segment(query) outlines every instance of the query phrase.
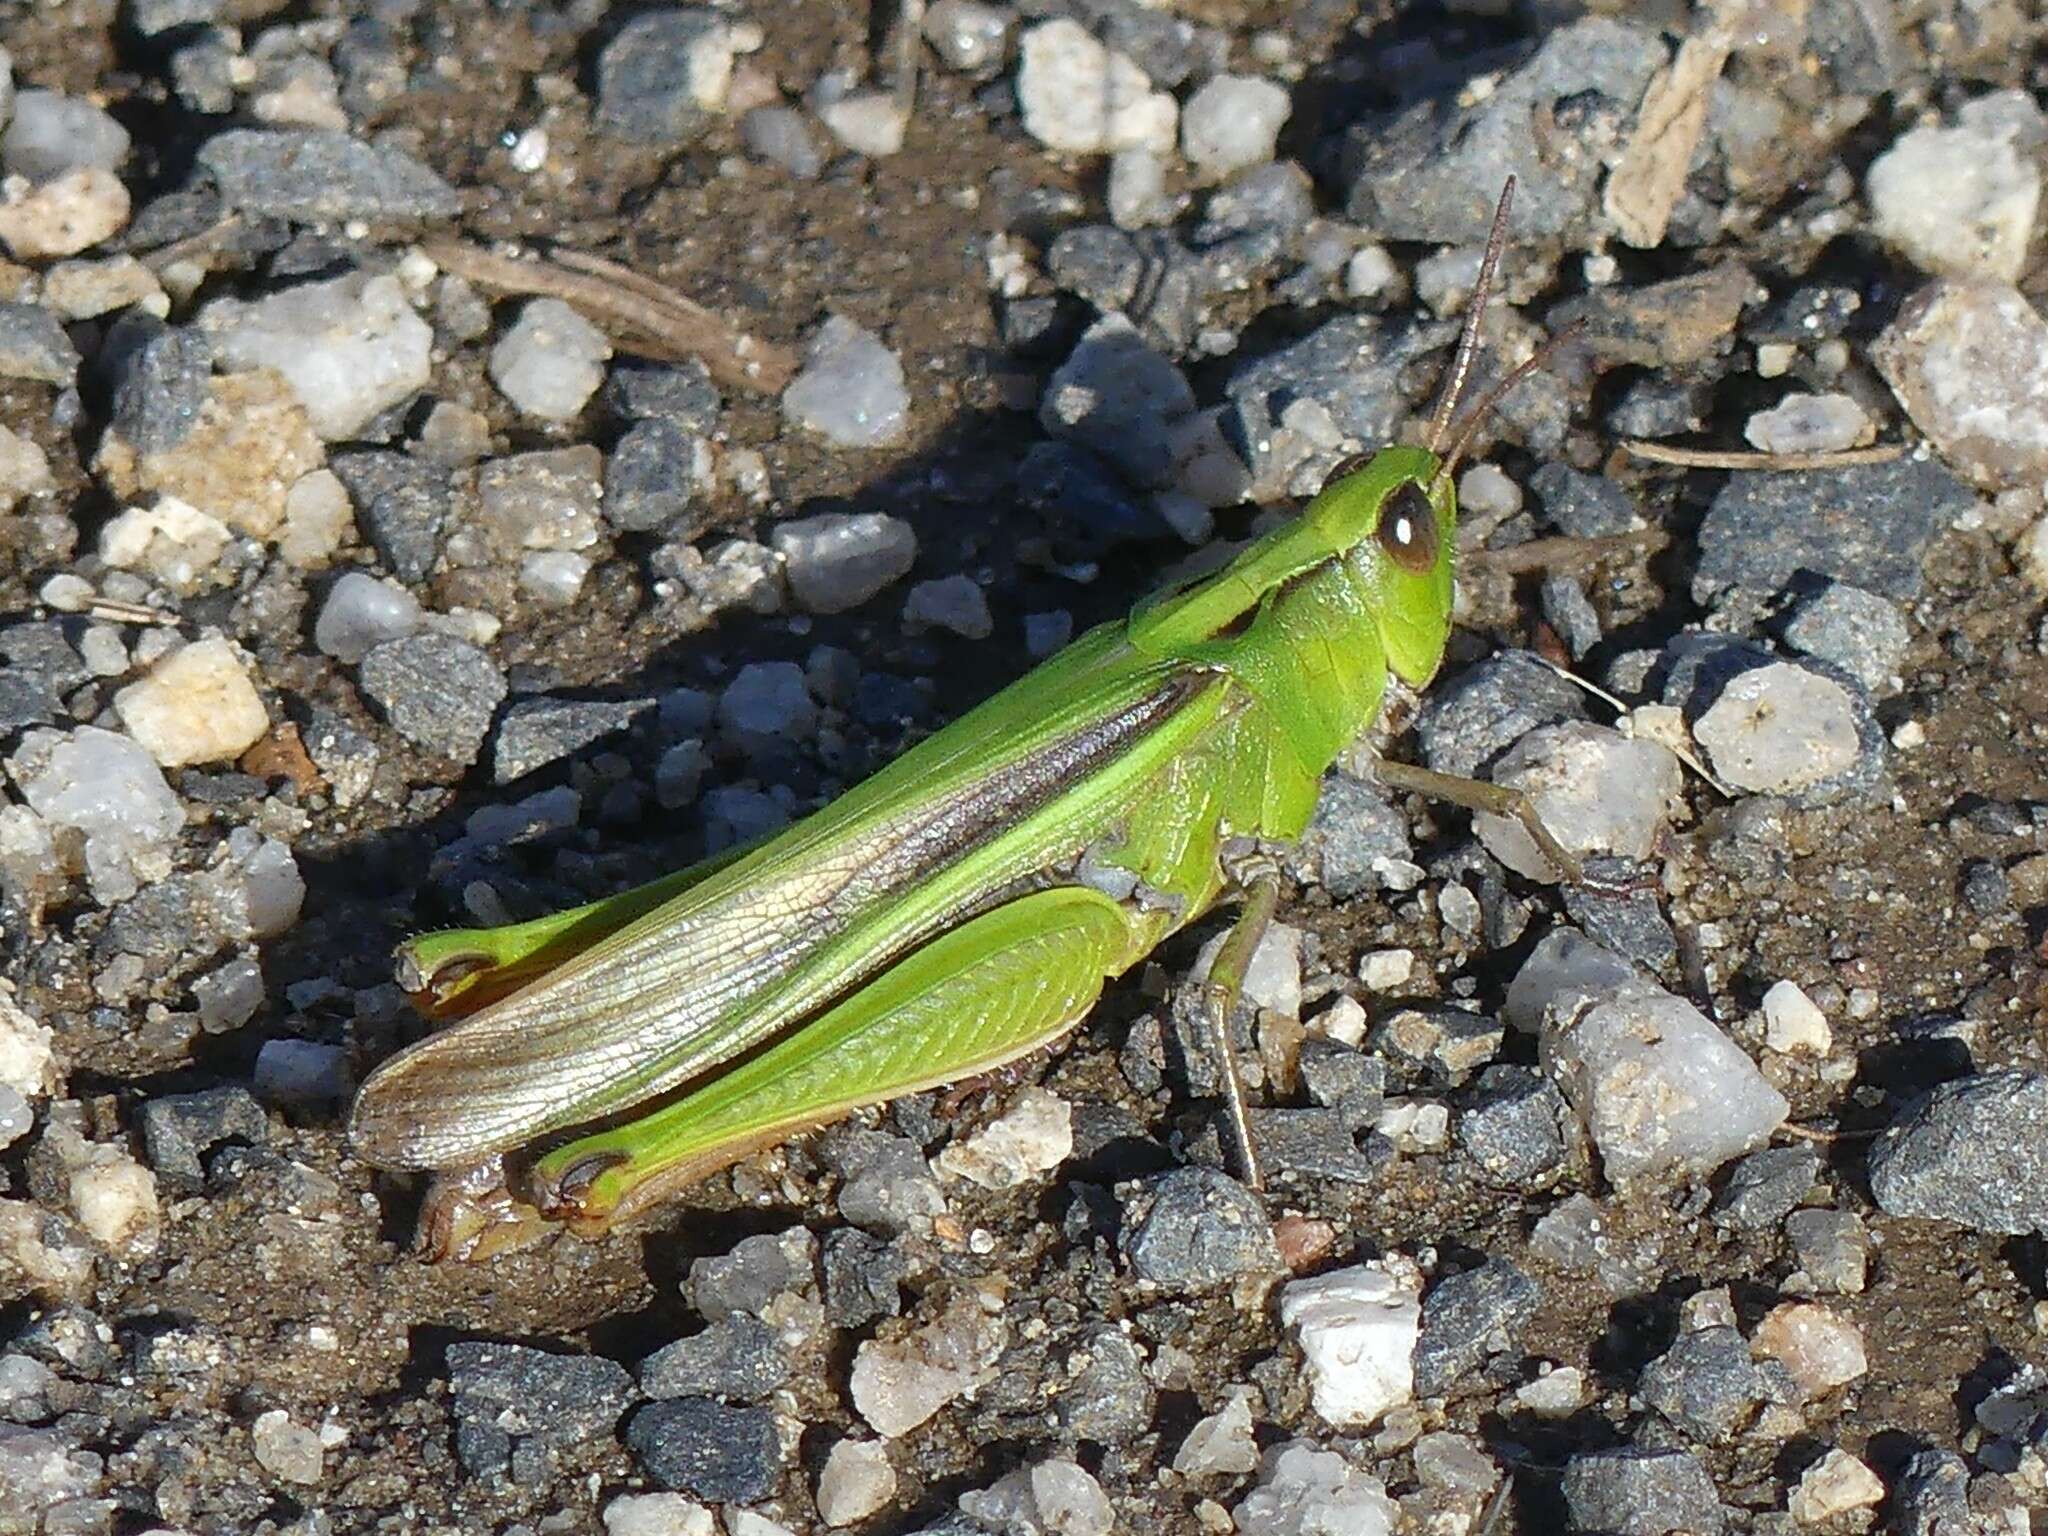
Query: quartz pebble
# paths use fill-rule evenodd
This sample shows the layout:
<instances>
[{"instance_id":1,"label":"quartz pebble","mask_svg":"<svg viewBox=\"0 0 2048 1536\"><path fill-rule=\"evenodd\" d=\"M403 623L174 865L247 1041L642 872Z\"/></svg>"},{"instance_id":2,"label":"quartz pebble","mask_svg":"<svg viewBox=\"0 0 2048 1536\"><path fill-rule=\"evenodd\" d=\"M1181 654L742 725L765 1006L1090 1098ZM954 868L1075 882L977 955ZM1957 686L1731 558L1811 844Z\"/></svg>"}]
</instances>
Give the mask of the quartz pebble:
<instances>
[{"instance_id":1,"label":"quartz pebble","mask_svg":"<svg viewBox=\"0 0 2048 1536\"><path fill-rule=\"evenodd\" d=\"M111 172L118 170L130 149L130 135L114 117L89 101L52 90L25 89L15 93L13 114L0 138L0 165L9 176L21 176L34 183L48 182L76 169L92 167Z\"/></svg>"},{"instance_id":2,"label":"quartz pebble","mask_svg":"<svg viewBox=\"0 0 2048 1536\"><path fill-rule=\"evenodd\" d=\"M1414 1355L1421 1328L1421 1277L1411 1261L1397 1254L1384 1259L1289 1283L1281 1294L1282 1323L1298 1331L1316 1410L1326 1420L1339 1427L1367 1427L1415 1394Z\"/></svg>"},{"instance_id":3,"label":"quartz pebble","mask_svg":"<svg viewBox=\"0 0 2048 1536\"><path fill-rule=\"evenodd\" d=\"M1912 295L1873 347L1870 357L1914 422L1959 472L1986 489L2037 485L2048 476L2048 324L2018 289L1996 282L1940 280Z\"/></svg>"},{"instance_id":4,"label":"quartz pebble","mask_svg":"<svg viewBox=\"0 0 2048 1536\"><path fill-rule=\"evenodd\" d=\"M0 242L17 258L27 261L73 256L113 237L127 225L132 205L126 186L113 172L91 166L70 170L39 186L12 183L0 196Z\"/></svg>"},{"instance_id":5,"label":"quartz pebble","mask_svg":"<svg viewBox=\"0 0 2048 1536\"><path fill-rule=\"evenodd\" d=\"M1790 663L1772 663L1746 671L1729 683L1694 725L1694 736L1705 749L1716 775L1734 788L1759 794L1783 794L1812 788L1842 777L1855 768L1862 751L1856 704L1846 687L1818 673Z\"/></svg>"},{"instance_id":6,"label":"quartz pebble","mask_svg":"<svg viewBox=\"0 0 2048 1536\"><path fill-rule=\"evenodd\" d=\"M1248 1474L1257 1468L1259 1453L1254 1437L1253 1396L1249 1389L1234 1389L1220 1410L1199 1420L1188 1432L1174 1458L1173 1471L1185 1477L1236 1477Z\"/></svg>"},{"instance_id":7,"label":"quartz pebble","mask_svg":"<svg viewBox=\"0 0 2048 1536\"><path fill-rule=\"evenodd\" d=\"M85 869L89 886L97 900L109 905L132 896L143 882L167 874L169 848L185 821L183 805L164 780L161 769L145 748L128 736L85 725L67 736L53 731L31 731L23 741L10 766L29 808L54 825L72 828L83 834Z\"/></svg>"},{"instance_id":8,"label":"quartz pebble","mask_svg":"<svg viewBox=\"0 0 2048 1536\"><path fill-rule=\"evenodd\" d=\"M2023 269L2040 200L2041 172L2023 137L2039 138L2043 131L2040 109L2021 92L2009 91L1971 103L1954 126L1922 126L1909 130L1871 164L1865 181L1876 232L1925 272L2015 282Z\"/></svg>"},{"instance_id":9,"label":"quartz pebble","mask_svg":"<svg viewBox=\"0 0 2048 1536\"><path fill-rule=\"evenodd\" d=\"M1808 1394L1819 1395L1858 1379L1869 1370L1861 1332L1851 1320L1815 1303L1788 1303L1771 1310L1758 1325L1752 1342L1759 1357L1780 1361Z\"/></svg>"},{"instance_id":10,"label":"quartz pebble","mask_svg":"<svg viewBox=\"0 0 2048 1536\"><path fill-rule=\"evenodd\" d=\"M257 1461L270 1473L282 1481L302 1485L317 1484L323 1475L324 1449L317 1431L294 1422L284 1409L270 1409L258 1415L251 1427L252 1448Z\"/></svg>"},{"instance_id":11,"label":"quartz pebble","mask_svg":"<svg viewBox=\"0 0 2048 1536\"><path fill-rule=\"evenodd\" d=\"M314 625L314 642L321 651L348 665L358 664L376 645L414 633L422 626L422 607L408 589L360 571L350 571L341 576L330 590Z\"/></svg>"},{"instance_id":12,"label":"quartz pebble","mask_svg":"<svg viewBox=\"0 0 2048 1536\"><path fill-rule=\"evenodd\" d=\"M1014 1105L1001 1117L965 1141L948 1146L933 1162L940 1172L994 1190L1011 1188L1056 1168L1071 1155L1073 1148L1072 1105L1044 1088L1032 1087L1020 1093Z\"/></svg>"},{"instance_id":13,"label":"quartz pebble","mask_svg":"<svg viewBox=\"0 0 2048 1536\"><path fill-rule=\"evenodd\" d=\"M1009 1474L987 1490L964 1494L959 1501L961 1511L989 1531L1041 1531L1068 1536L1110 1536L1116 1528L1115 1512L1106 1493L1092 1475L1072 1460L1052 1459Z\"/></svg>"},{"instance_id":14,"label":"quartz pebble","mask_svg":"<svg viewBox=\"0 0 2048 1536\"><path fill-rule=\"evenodd\" d=\"M921 1425L949 1403L991 1378L1008 1332L971 1294L957 1296L933 1322L906 1337L866 1340L856 1352L848 1389L855 1411L884 1439L894 1439Z\"/></svg>"},{"instance_id":15,"label":"quartz pebble","mask_svg":"<svg viewBox=\"0 0 2048 1536\"><path fill-rule=\"evenodd\" d=\"M1791 1494L1788 1509L1797 1524L1819 1527L1850 1511L1870 1508L1882 1502L1886 1492L1884 1483L1869 1466L1852 1454L1835 1446L1802 1473Z\"/></svg>"},{"instance_id":16,"label":"quartz pebble","mask_svg":"<svg viewBox=\"0 0 2048 1536\"><path fill-rule=\"evenodd\" d=\"M358 273L334 279L297 285L252 302L221 298L205 306L198 322L214 339L222 366L231 369L271 368L282 374L305 409L315 431L329 441L353 438L378 414L426 387L431 375L432 329L414 311L402 286L395 277Z\"/></svg>"},{"instance_id":17,"label":"quartz pebble","mask_svg":"<svg viewBox=\"0 0 2048 1536\"><path fill-rule=\"evenodd\" d=\"M1791 455L1835 452L1863 445L1874 437L1874 429L1862 407L1850 395L1832 394L1793 394L1772 409L1753 414L1744 426L1744 436L1760 452Z\"/></svg>"},{"instance_id":18,"label":"quartz pebble","mask_svg":"<svg viewBox=\"0 0 2048 1536\"><path fill-rule=\"evenodd\" d=\"M817 1480L816 1502L820 1516L829 1526L837 1527L854 1524L887 1507L895 1495L897 1479L883 1442L848 1439L835 1443Z\"/></svg>"},{"instance_id":19,"label":"quartz pebble","mask_svg":"<svg viewBox=\"0 0 2048 1536\"><path fill-rule=\"evenodd\" d=\"M1200 170L1216 178L1272 160L1279 132L1292 109L1286 89L1259 77L1224 74L1209 79L1189 99L1181 115L1182 152Z\"/></svg>"},{"instance_id":20,"label":"quartz pebble","mask_svg":"<svg viewBox=\"0 0 2048 1536\"><path fill-rule=\"evenodd\" d=\"M1635 861L1647 860L1668 823L1668 811L1681 786L1679 762L1666 747L1583 722L1568 722L1531 731L1492 767L1494 783L1518 789L1532 797L1539 819L1567 851L1579 854L1608 854ZM1529 878L1551 880L1560 878L1519 820L1480 812L1473 817L1474 832L1501 863Z\"/></svg>"},{"instance_id":21,"label":"quartz pebble","mask_svg":"<svg viewBox=\"0 0 2048 1536\"><path fill-rule=\"evenodd\" d=\"M1398 1512L1380 1480L1356 1470L1341 1455L1298 1440L1276 1446L1262 1458L1260 1482L1233 1510L1237 1530L1262 1536L1394 1536Z\"/></svg>"},{"instance_id":22,"label":"quartz pebble","mask_svg":"<svg viewBox=\"0 0 2048 1536\"><path fill-rule=\"evenodd\" d=\"M511 403L521 411L546 421L569 421L576 417L605 380L605 364L612 354L611 345L596 327L565 302L550 297L528 301L517 320L491 350L488 366L491 379Z\"/></svg>"},{"instance_id":23,"label":"quartz pebble","mask_svg":"<svg viewBox=\"0 0 2048 1536\"><path fill-rule=\"evenodd\" d=\"M882 447L901 441L907 430L909 400L901 362L875 335L842 316L833 315L817 330L806 351L804 367L783 393L782 409L792 423L843 447Z\"/></svg>"},{"instance_id":24,"label":"quartz pebble","mask_svg":"<svg viewBox=\"0 0 2048 1536\"><path fill-rule=\"evenodd\" d=\"M1768 988L1761 1002L1766 1027L1765 1042L1770 1050L1824 1057L1831 1047L1832 1036L1825 1016L1797 984L1788 980L1780 980Z\"/></svg>"},{"instance_id":25,"label":"quartz pebble","mask_svg":"<svg viewBox=\"0 0 2048 1536\"><path fill-rule=\"evenodd\" d=\"M918 542L910 524L883 512L854 514L823 513L778 524L772 536L773 547L782 557L790 589L799 606L810 612L832 614L859 606L908 573L917 558Z\"/></svg>"},{"instance_id":26,"label":"quartz pebble","mask_svg":"<svg viewBox=\"0 0 2048 1536\"><path fill-rule=\"evenodd\" d=\"M117 692L113 705L125 728L165 768L234 759L269 729L269 716L232 646L224 639L208 639L186 645L157 664L145 678Z\"/></svg>"},{"instance_id":27,"label":"quartz pebble","mask_svg":"<svg viewBox=\"0 0 2048 1536\"><path fill-rule=\"evenodd\" d=\"M1173 148L1178 118L1178 105L1169 93L1155 90L1144 72L1124 54L1104 46L1077 21L1063 17L1037 24L1024 34L1015 88L1026 131L1052 151L1076 154L1098 154L1143 147L1163 154Z\"/></svg>"}]
</instances>

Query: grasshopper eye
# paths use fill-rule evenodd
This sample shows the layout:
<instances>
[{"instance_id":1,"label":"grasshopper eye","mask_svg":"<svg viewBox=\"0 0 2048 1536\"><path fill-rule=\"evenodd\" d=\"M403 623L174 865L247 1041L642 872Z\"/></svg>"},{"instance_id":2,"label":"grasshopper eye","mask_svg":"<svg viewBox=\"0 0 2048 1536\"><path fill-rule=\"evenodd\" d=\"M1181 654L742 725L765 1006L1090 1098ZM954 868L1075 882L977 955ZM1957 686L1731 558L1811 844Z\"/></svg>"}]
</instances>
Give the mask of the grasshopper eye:
<instances>
[{"instance_id":1,"label":"grasshopper eye","mask_svg":"<svg viewBox=\"0 0 2048 1536\"><path fill-rule=\"evenodd\" d=\"M1341 481L1367 467L1375 456L1368 453L1357 453L1345 456L1325 476L1318 494L1326 492Z\"/></svg>"},{"instance_id":2,"label":"grasshopper eye","mask_svg":"<svg viewBox=\"0 0 2048 1536\"><path fill-rule=\"evenodd\" d=\"M1389 494L1382 509L1376 535L1383 550L1403 569L1415 574L1423 574L1433 567L1438 556L1439 540L1435 512L1418 482L1405 481Z\"/></svg>"}]
</instances>

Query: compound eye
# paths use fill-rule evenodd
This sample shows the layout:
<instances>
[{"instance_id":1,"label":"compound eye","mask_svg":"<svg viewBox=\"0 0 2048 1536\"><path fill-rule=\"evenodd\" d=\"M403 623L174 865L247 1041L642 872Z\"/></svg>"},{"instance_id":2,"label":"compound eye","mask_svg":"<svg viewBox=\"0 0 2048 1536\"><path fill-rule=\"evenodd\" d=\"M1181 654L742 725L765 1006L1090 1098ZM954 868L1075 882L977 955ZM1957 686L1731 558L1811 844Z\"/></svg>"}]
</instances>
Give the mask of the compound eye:
<instances>
[{"instance_id":1,"label":"compound eye","mask_svg":"<svg viewBox=\"0 0 2048 1536\"><path fill-rule=\"evenodd\" d=\"M1367 467L1375 456L1369 453L1356 453L1341 459L1325 476L1318 494L1326 492L1341 481Z\"/></svg>"},{"instance_id":2,"label":"compound eye","mask_svg":"<svg viewBox=\"0 0 2048 1536\"><path fill-rule=\"evenodd\" d=\"M1420 484L1414 481L1405 481L1391 492L1383 505L1376 535L1383 550L1403 569L1413 574L1423 574L1434 568L1439 552L1439 537L1435 512Z\"/></svg>"}]
</instances>

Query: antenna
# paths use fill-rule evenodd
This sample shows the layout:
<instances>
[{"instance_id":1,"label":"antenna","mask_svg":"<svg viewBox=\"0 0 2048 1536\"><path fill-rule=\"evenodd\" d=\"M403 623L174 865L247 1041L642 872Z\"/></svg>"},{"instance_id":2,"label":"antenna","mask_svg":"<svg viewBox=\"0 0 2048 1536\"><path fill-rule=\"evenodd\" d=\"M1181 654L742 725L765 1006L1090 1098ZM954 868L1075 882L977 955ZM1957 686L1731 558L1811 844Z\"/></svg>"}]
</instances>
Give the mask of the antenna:
<instances>
[{"instance_id":1,"label":"antenna","mask_svg":"<svg viewBox=\"0 0 2048 1536\"><path fill-rule=\"evenodd\" d=\"M1505 249L1508 221L1517 180L1511 174L1505 183L1493 217L1482 262L1457 345L1451 370L1432 417L1427 445L1432 453L1439 452L1473 365L1493 281Z\"/></svg>"},{"instance_id":2,"label":"antenna","mask_svg":"<svg viewBox=\"0 0 2048 1536\"><path fill-rule=\"evenodd\" d=\"M1511 388L1550 359L1565 343L1576 338L1585 328L1585 321L1578 320L1551 335L1524 361L1511 370L1482 395L1462 418L1450 448L1431 477L1432 486L1453 471L1488 415Z\"/></svg>"}]
</instances>

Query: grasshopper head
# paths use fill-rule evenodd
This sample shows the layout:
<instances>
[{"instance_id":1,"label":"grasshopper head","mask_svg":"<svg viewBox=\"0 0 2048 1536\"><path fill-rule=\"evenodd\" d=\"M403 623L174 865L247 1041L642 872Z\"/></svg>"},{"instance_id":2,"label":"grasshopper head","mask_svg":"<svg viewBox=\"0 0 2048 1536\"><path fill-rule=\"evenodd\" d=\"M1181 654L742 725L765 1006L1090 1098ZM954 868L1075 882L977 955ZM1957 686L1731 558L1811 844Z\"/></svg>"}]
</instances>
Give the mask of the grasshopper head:
<instances>
[{"instance_id":1,"label":"grasshopper head","mask_svg":"<svg viewBox=\"0 0 2048 1536\"><path fill-rule=\"evenodd\" d=\"M1369 612L1375 614L1390 669L1404 682L1418 687L1429 680L1439 664L1451 627L1457 503L1449 476L1439 475L1440 459L1425 448L1396 446L1340 463L1303 514L1325 548L1341 551Z\"/></svg>"}]
</instances>

